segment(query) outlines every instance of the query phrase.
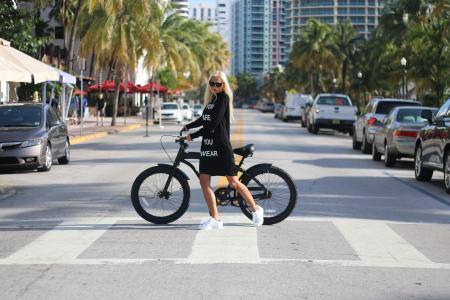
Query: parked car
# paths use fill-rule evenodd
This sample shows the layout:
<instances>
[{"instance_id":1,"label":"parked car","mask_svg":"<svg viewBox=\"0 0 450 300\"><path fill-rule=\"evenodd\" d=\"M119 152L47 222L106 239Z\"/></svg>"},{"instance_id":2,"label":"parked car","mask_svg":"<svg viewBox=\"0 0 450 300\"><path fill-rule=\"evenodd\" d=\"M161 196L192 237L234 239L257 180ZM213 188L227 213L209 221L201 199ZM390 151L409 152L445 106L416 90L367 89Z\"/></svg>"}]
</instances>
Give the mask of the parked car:
<instances>
[{"instance_id":1,"label":"parked car","mask_svg":"<svg viewBox=\"0 0 450 300\"><path fill-rule=\"evenodd\" d=\"M302 127L307 127L307 120L309 112L312 106L313 100L311 96L306 102L303 108L301 115L301 123Z\"/></svg>"},{"instance_id":2,"label":"parked car","mask_svg":"<svg viewBox=\"0 0 450 300\"><path fill-rule=\"evenodd\" d=\"M371 153L373 141L375 134L381 125L381 123L386 115L394 108L400 106L420 106L420 103L412 100L391 99L385 98L373 98L367 105L365 109L365 114L358 118L354 125L353 146L354 151L360 149L364 153Z\"/></svg>"},{"instance_id":3,"label":"parked car","mask_svg":"<svg viewBox=\"0 0 450 300\"><path fill-rule=\"evenodd\" d=\"M284 104L280 103L276 103L274 106L274 118L280 118L281 120L282 109L283 111Z\"/></svg>"},{"instance_id":4,"label":"parked car","mask_svg":"<svg viewBox=\"0 0 450 300\"><path fill-rule=\"evenodd\" d=\"M269 112L274 112L274 105L271 101L267 100L265 101L263 101L259 102L258 110L264 113Z\"/></svg>"},{"instance_id":5,"label":"parked car","mask_svg":"<svg viewBox=\"0 0 450 300\"><path fill-rule=\"evenodd\" d=\"M353 124L356 119L356 108L353 106L349 96L341 94L318 94L312 104L308 117L308 130L314 134L317 134L321 128L333 129L342 132L352 134Z\"/></svg>"},{"instance_id":6,"label":"parked car","mask_svg":"<svg viewBox=\"0 0 450 300\"><path fill-rule=\"evenodd\" d=\"M298 94L287 94L285 99L285 103L282 120L287 123L290 120L299 120L300 118L305 104L311 97L310 95Z\"/></svg>"},{"instance_id":7,"label":"parked car","mask_svg":"<svg viewBox=\"0 0 450 300\"><path fill-rule=\"evenodd\" d=\"M439 171L444 173L444 187L446 192L450 194L450 109L450 99L448 99L439 109L434 118L430 110L424 110L420 116L428 121L428 125L422 128L418 133L415 148L415 178L419 181L430 181L434 171Z\"/></svg>"},{"instance_id":8,"label":"parked car","mask_svg":"<svg viewBox=\"0 0 450 300\"><path fill-rule=\"evenodd\" d=\"M193 118L193 113L192 109L190 105L186 103L183 103L182 106L182 111L183 119L186 120L191 121Z\"/></svg>"},{"instance_id":9,"label":"parked car","mask_svg":"<svg viewBox=\"0 0 450 300\"><path fill-rule=\"evenodd\" d=\"M420 116L423 110L427 110L431 111L433 116L437 113L437 108L423 107L407 106L405 107L396 107L385 117L378 131L376 132L372 148L372 159L377 161L381 160L381 156L384 155L384 162L387 167L391 167L395 164L396 160L405 157L413 158L415 150L415 143L417 135L420 129L426 125L428 121Z\"/></svg>"},{"instance_id":10,"label":"parked car","mask_svg":"<svg viewBox=\"0 0 450 300\"><path fill-rule=\"evenodd\" d=\"M154 123L159 123L160 114L161 116L162 122L174 122L181 123L183 120L183 114L181 109L178 103L174 102L168 102L160 105L155 114L154 121Z\"/></svg>"},{"instance_id":11,"label":"parked car","mask_svg":"<svg viewBox=\"0 0 450 300\"><path fill-rule=\"evenodd\" d=\"M22 168L33 169L40 171L49 171L53 164L55 157L60 164L68 164L70 160L70 143L67 128L65 124L52 107L46 104L7 104L0 106L0 169Z\"/></svg>"},{"instance_id":12,"label":"parked car","mask_svg":"<svg viewBox=\"0 0 450 300\"><path fill-rule=\"evenodd\" d=\"M193 107L193 116L196 117L196 118L201 116L203 111L203 105L199 104L195 104Z\"/></svg>"}]
</instances>

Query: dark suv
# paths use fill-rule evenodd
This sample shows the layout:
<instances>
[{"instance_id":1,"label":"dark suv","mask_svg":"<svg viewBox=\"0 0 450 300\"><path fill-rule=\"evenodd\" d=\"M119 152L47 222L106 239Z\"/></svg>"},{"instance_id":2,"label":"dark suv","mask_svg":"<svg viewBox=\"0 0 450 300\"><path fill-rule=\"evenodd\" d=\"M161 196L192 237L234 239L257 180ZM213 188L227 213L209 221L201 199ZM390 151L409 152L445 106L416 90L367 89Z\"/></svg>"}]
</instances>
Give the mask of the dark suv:
<instances>
[{"instance_id":1,"label":"dark suv","mask_svg":"<svg viewBox=\"0 0 450 300\"><path fill-rule=\"evenodd\" d=\"M415 176L418 181L430 181L434 171L444 172L444 185L446 192L450 194L450 144L449 140L450 132L450 99L448 99L440 108L433 119L431 111L423 111L421 117L428 120L429 124L420 130L417 137L415 149Z\"/></svg>"}]
</instances>

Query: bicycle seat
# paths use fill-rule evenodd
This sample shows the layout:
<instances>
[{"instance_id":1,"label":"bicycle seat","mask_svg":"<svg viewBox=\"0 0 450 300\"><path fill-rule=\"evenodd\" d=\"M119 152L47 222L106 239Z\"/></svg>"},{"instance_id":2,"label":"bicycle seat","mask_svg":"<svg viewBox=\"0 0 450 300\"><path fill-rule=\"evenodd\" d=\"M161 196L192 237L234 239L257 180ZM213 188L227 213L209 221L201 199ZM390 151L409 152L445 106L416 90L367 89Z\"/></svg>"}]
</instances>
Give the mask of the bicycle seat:
<instances>
[{"instance_id":1,"label":"bicycle seat","mask_svg":"<svg viewBox=\"0 0 450 300\"><path fill-rule=\"evenodd\" d=\"M243 147L233 149L233 152L238 155L242 156L245 158L251 155L252 155L255 150L254 144L249 144Z\"/></svg>"}]
</instances>

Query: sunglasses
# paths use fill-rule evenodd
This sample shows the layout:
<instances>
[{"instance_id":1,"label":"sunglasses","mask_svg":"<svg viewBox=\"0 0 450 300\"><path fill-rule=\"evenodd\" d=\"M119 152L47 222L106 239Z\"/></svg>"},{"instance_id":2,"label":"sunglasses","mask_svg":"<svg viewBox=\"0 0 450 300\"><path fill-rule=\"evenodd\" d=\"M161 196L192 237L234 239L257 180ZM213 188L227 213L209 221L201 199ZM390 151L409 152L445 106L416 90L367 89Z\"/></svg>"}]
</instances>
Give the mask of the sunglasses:
<instances>
[{"instance_id":1,"label":"sunglasses","mask_svg":"<svg viewBox=\"0 0 450 300\"><path fill-rule=\"evenodd\" d=\"M215 82L211 81L209 83L210 87L215 87L213 86L220 87L221 87L223 83L219 82Z\"/></svg>"}]
</instances>

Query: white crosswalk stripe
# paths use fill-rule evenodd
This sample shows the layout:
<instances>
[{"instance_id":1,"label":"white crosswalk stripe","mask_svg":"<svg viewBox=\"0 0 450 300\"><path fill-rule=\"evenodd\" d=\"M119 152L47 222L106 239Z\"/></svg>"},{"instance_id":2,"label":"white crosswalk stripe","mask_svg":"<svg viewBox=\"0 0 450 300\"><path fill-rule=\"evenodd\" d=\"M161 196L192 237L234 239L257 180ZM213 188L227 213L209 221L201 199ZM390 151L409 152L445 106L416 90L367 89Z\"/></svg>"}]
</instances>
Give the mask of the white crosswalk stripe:
<instances>
[{"instance_id":1,"label":"white crosswalk stripe","mask_svg":"<svg viewBox=\"0 0 450 300\"><path fill-rule=\"evenodd\" d=\"M87 218L67 220L10 255L0 260L0 265L49 264L99 265L116 264L138 264L155 261L164 261L181 264L216 264L220 263L261 264L289 262L295 262L348 267L378 267L401 268L445 269L450 271L450 263L437 263L432 261L388 226L389 223L402 224L397 222L328 218L308 218L296 217L290 220L298 222L325 221L333 223L360 259L354 260L327 260L304 258L260 258L258 247L258 228L251 226L249 220L244 217L223 214L225 226L224 230L198 231L195 236L190 253L187 257L161 258L80 258L81 254L92 245L106 232L113 226L121 221L142 221L134 217ZM193 230L192 225L186 225L186 229ZM199 223L201 218L191 218ZM123 224L116 225L123 229ZM183 225L177 224L178 229Z\"/></svg>"}]
</instances>

